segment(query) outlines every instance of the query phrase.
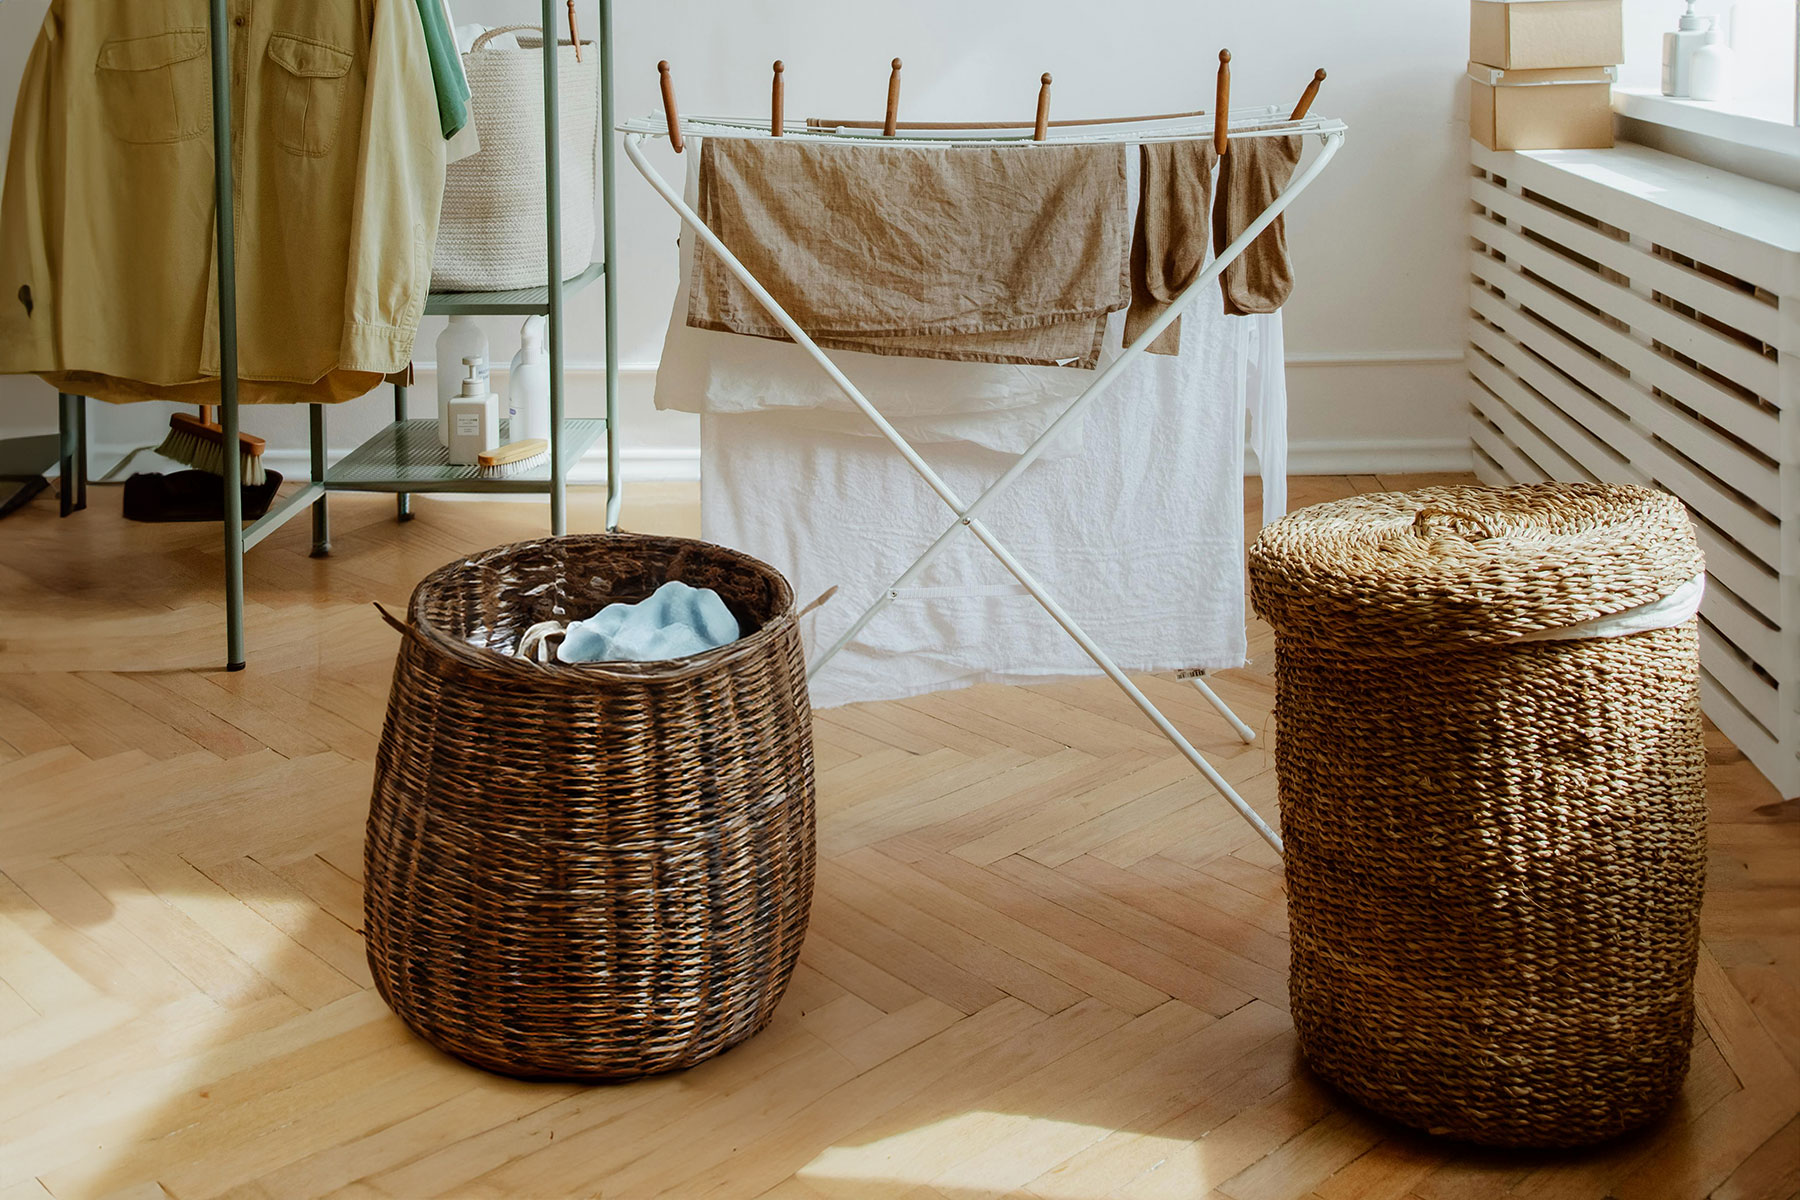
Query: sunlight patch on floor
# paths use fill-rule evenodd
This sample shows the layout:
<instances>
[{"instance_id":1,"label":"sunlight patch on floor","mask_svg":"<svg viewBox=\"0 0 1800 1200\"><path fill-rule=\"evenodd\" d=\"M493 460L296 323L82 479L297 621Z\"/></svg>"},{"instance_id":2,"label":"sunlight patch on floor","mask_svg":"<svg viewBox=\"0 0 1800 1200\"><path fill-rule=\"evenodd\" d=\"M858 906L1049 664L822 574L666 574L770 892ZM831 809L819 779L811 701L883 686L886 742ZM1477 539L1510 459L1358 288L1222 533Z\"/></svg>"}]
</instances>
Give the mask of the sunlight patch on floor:
<instances>
[{"instance_id":1,"label":"sunlight patch on floor","mask_svg":"<svg viewBox=\"0 0 1800 1200\"><path fill-rule=\"evenodd\" d=\"M797 1173L828 1195L897 1196L925 1184L951 1197L1007 1194L1029 1181L1033 1194L1051 1200L1102 1200L1111 1190L1079 1171L1059 1179L1055 1168L1098 1143L1123 1136L1111 1128L1042 1117L981 1111L962 1114L861 1145L830 1147ZM1188 1140L1132 1135L1132 1158L1145 1172L1176 1167L1182 1175L1198 1174L1200 1147Z\"/></svg>"}]
</instances>

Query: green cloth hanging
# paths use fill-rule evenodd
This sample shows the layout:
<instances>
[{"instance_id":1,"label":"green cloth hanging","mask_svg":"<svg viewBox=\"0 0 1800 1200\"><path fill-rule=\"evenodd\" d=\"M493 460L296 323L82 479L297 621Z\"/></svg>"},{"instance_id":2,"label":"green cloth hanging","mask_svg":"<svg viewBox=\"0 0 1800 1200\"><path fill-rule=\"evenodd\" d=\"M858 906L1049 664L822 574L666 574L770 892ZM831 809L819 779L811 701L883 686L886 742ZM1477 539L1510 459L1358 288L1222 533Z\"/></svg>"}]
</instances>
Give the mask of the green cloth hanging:
<instances>
[{"instance_id":1,"label":"green cloth hanging","mask_svg":"<svg viewBox=\"0 0 1800 1200\"><path fill-rule=\"evenodd\" d=\"M447 141L469 124L470 91L456 43L442 0L417 0L425 37L438 107L442 135Z\"/></svg>"}]
</instances>

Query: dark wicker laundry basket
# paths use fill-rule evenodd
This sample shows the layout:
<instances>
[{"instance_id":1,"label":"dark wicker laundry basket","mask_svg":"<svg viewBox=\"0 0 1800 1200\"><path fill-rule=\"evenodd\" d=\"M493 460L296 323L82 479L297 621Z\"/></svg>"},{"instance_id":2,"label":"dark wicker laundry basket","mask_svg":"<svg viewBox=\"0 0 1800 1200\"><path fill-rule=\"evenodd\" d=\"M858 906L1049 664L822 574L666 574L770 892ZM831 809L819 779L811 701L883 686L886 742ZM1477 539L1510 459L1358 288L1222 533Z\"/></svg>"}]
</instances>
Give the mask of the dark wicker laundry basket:
<instances>
[{"instance_id":1,"label":"dark wicker laundry basket","mask_svg":"<svg viewBox=\"0 0 1800 1200\"><path fill-rule=\"evenodd\" d=\"M619 534L554 538L500 547L434 571L413 593L377 763L365 850L368 960L381 995L427 1041L492 1071L531 1077L618 1078L688 1067L743 1041L767 1024L791 977L808 923L815 864L814 772L810 712L792 591L777 571L747 556L692 540ZM671 662L541 665L509 656L525 630L539 621L587 618L612 601L639 601L671 578L718 591L746 633L730 646Z\"/></svg>"},{"instance_id":2,"label":"dark wicker laundry basket","mask_svg":"<svg viewBox=\"0 0 1800 1200\"><path fill-rule=\"evenodd\" d=\"M1319 1074L1359 1101L1406 1124L1459 1139L1498 1145L1564 1146L1598 1142L1652 1119L1675 1099L1688 1068L1705 852L1704 751L1698 707L1697 620L1625 636L1556 641L1521 637L1646 606L1690 584L1704 567L1686 511L1673 497L1643 488L1545 484L1504 490L1457 486L1361 497L1299 511L1265 530L1250 552L1253 603L1277 631L1278 772L1292 943L1291 1006L1305 1056Z\"/></svg>"}]
</instances>

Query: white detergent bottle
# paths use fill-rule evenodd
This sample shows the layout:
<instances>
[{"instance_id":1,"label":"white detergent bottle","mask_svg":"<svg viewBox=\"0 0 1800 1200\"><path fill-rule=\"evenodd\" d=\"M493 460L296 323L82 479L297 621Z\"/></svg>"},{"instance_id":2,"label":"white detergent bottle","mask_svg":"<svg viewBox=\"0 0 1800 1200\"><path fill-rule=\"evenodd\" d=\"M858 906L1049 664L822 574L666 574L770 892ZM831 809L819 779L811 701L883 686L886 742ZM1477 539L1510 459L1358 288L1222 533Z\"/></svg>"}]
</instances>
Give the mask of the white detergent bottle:
<instances>
[{"instance_id":1,"label":"white detergent bottle","mask_svg":"<svg viewBox=\"0 0 1800 1200\"><path fill-rule=\"evenodd\" d=\"M1710 24L1709 19L1694 13L1694 0L1686 0L1686 13L1679 18L1677 31L1664 33L1662 87L1662 95L1685 99L1690 97L1692 57L1704 43Z\"/></svg>"},{"instance_id":2,"label":"white detergent bottle","mask_svg":"<svg viewBox=\"0 0 1800 1200\"><path fill-rule=\"evenodd\" d=\"M548 440L550 436L549 375L546 347L547 323L543 316L534 316L526 319L521 332L521 349L515 358L509 382L509 415L512 421L509 434L514 440L535 438Z\"/></svg>"},{"instance_id":3,"label":"white detergent bottle","mask_svg":"<svg viewBox=\"0 0 1800 1200\"><path fill-rule=\"evenodd\" d=\"M489 389L487 378L482 373L483 362L472 355L463 360L465 374L460 386L460 393L449 405L449 431L448 462L452 465L475 466L481 454L499 447L499 398Z\"/></svg>"},{"instance_id":4,"label":"white detergent bottle","mask_svg":"<svg viewBox=\"0 0 1800 1200\"><path fill-rule=\"evenodd\" d=\"M1690 64L1690 97L1698 101L1718 101L1731 99L1731 85L1734 77L1732 52L1715 20L1702 45L1693 55Z\"/></svg>"},{"instance_id":5,"label":"white detergent bottle","mask_svg":"<svg viewBox=\"0 0 1800 1200\"><path fill-rule=\"evenodd\" d=\"M459 395L460 374L455 365L470 359L477 359L480 393L487 393L490 372L489 345L486 335L474 318L467 316L452 316L436 341L438 417L439 444L447 448L450 444L450 405Z\"/></svg>"}]
</instances>

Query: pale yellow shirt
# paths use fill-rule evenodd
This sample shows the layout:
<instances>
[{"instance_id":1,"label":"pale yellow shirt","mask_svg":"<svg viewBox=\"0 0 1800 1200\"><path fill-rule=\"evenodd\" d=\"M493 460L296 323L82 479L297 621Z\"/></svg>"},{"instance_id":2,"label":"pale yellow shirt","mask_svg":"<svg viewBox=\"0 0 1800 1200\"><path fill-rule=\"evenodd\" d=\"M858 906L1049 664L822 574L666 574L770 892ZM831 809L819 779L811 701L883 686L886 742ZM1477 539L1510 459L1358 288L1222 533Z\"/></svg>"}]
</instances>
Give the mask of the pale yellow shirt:
<instances>
[{"instance_id":1,"label":"pale yellow shirt","mask_svg":"<svg viewBox=\"0 0 1800 1200\"><path fill-rule=\"evenodd\" d=\"M217 402L219 361L207 0L52 1L22 81L0 210L0 373L39 373L61 389L116 401L146 399ZM414 0L229 0L240 376L244 401L339 401L361 394L408 364L428 289L446 160L425 42Z\"/></svg>"}]
</instances>

